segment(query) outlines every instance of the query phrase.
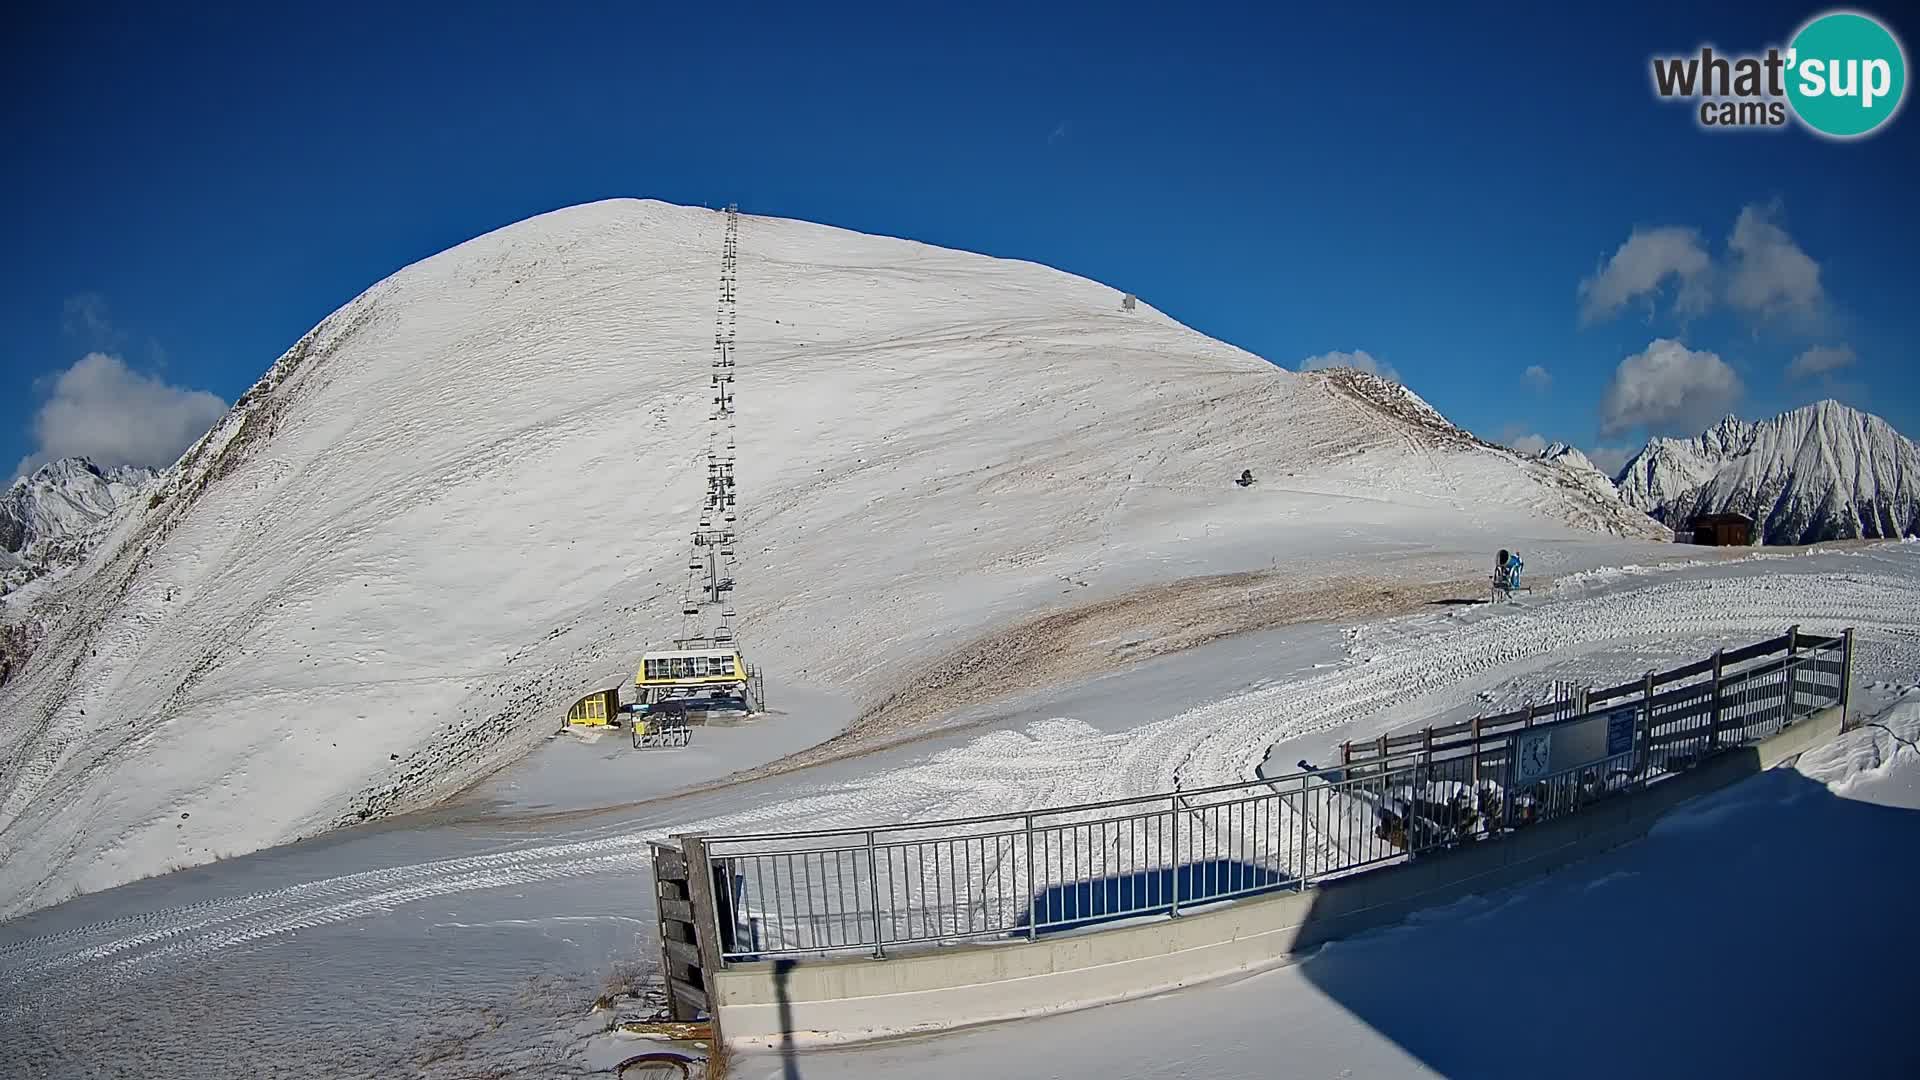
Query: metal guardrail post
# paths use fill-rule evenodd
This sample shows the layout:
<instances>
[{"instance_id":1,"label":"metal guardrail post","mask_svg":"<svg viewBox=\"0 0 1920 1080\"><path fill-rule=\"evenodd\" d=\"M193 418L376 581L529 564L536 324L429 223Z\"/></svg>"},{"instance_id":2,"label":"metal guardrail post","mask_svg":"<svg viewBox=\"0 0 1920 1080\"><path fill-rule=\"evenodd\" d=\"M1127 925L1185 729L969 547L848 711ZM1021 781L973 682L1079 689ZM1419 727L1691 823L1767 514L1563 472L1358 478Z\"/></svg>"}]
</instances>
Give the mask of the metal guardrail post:
<instances>
[{"instance_id":1,"label":"metal guardrail post","mask_svg":"<svg viewBox=\"0 0 1920 1080\"><path fill-rule=\"evenodd\" d=\"M1842 709L1842 730L1848 730L1852 720L1850 704L1854 648L1854 629L1849 627L1843 630L1842 639L1842 648L1840 698Z\"/></svg>"},{"instance_id":2,"label":"metal guardrail post","mask_svg":"<svg viewBox=\"0 0 1920 1080\"><path fill-rule=\"evenodd\" d=\"M1722 686L1724 667L1724 649L1716 649L1712 659L1712 682L1710 720L1708 730L1707 751L1710 755L1718 749L1718 734L1722 713Z\"/></svg>"},{"instance_id":3,"label":"metal guardrail post","mask_svg":"<svg viewBox=\"0 0 1920 1080\"><path fill-rule=\"evenodd\" d=\"M1796 716L1798 701L1798 686L1800 679L1800 667L1798 659L1798 623L1788 627L1786 636L1787 640L1786 650L1787 662L1784 669L1785 681L1785 706L1783 710L1782 727L1792 723Z\"/></svg>"},{"instance_id":4,"label":"metal guardrail post","mask_svg":"<svg viewBox=\"0 0 1920 1080\"><path fill-rule=\"evenodd\" d=\"M1649 670L1645 673L1643 685L1643 701L1641 723L1641 758L1638 771L1644 781L1652 768L1653 702L1655 691L1655 671Z\"/></svg>"},{"instance_id":5,"label":"metal guardrail post","mask_svg":"<svg viewBox=\"0 0 1920 1080\"><path fill-rule=\"evenodd\" d=\"M878 895L877 880L876 850L873 830L868 830L865 834L865 841L868 866L868 884L873 906L872 924L874 940L874 957L881 960L885 955L882 940L880 899Z\"/></svg>"},{"instance_id":6,"label":"metal guardrail post","mask_svg":"<svg viewBox=\"0 0 1920 1080\"><path fill-rule=\"evenodd\" d=\"M1180 879L1180 846L1179 841L1180 817L1177 794L1169 795L1171 830L1171 853L1170 916L1179 917Z\"/></svg>"},{"instance_id":7,"label":"metal guardrail post","mask_svg":"<svg viewBox=\"0 0 1920 1080\"><path fill-rule=\"evenodd\" d=\"M1029 814L1024 817L1024 828L1029 901L1029 923L1027 936L1030 941L1036 939L1037 931L1039 902L1036 881L1034 854L1033 816Z\"/></svg>"},{"instance_id":8,"label":"metal guardrail post","mask_svg":"<svg viewBox=\"0 0 1920 1080\"><path fill-rule=\"evenodd\" d=\"M1502 791L1502 805L1501 822L1503 831L1510 831L1514 829L1513 814L1513 791L1516 778L1517 741L1510 733L1506 738L1505 763Z\"/></svg>"},{"instance_id":9,"label":"metal guardrail post","mask_svg":"<svg viewBox=\"0 0 1920 1080\"><path fill-rule=\"evenodd\" d=\"M1310 877L1308 857L1308 836L1310 809L1310 778L1301 777L1301 801L1299 815L1300 820L1298 852L1299 860L1298 887L1302 892L1306 888Z\"/></svg>"}]
</instances>

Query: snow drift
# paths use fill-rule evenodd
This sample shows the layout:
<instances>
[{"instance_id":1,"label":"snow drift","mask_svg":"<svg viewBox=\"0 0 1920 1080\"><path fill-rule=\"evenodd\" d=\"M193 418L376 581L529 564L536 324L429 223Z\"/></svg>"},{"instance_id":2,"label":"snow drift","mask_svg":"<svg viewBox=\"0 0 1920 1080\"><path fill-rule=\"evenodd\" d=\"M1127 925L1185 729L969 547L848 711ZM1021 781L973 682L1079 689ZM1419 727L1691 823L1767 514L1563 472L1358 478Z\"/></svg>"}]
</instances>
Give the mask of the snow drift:
<instances>
[{"instance_id":1,"label":"snow drift","mask_svg":"<svg viewBox=\"0 0 1920 1080\"><path fill-rule=\"evenodd\" d=\"M1617 481L1622 499L1673 527L1682 529L1695 514L1737 512L1754 518L1758 543L1802 544L1834 539L1893 538L1920 533L1920 448L1881 419L1827 399L1756 424L1729 417L1693 440L1654 439L1624 467Z\"/></svg>"},{"instance_id":2,"label":"snow drift","mask_svg":"<svg viewBox=\"0 0 1920 1080\"><path fill-rule=\"evenodd\" d=\"M0 692L0 914L433 801L527 749L582 691L629 678L637 653L676 630L685 538L700 502L722 215L650 202L616 201L562 210L491 233L395 273L320 322L144 497L123 505L85 567L0 615L32 649ZM1340 550L1379 529L1420 536L1462 521L1544 538L1581 527L1652 536L1659 526L1541 463L1473 440L1398 386L1349 373L1294 375L1146 308L1123 312L1119 291L1050 269L792 221L742 217L739 275L740 634L775 682L801 680L867 701L970 635L1058 601L1063 578L1093 594L1192 571L1267 566L1282 554Z\"/></svg>"}]
</instances>

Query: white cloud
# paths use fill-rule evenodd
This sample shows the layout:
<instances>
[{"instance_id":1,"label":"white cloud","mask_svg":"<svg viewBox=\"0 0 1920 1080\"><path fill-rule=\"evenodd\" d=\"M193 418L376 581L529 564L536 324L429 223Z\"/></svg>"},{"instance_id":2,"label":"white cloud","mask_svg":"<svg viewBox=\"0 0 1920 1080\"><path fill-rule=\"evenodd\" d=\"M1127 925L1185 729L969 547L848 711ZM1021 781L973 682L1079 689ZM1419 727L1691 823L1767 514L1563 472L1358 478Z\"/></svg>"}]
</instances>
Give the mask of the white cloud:
<instances>
[{"instance_id":1,"label":"white cloud","mask_svg":"<svg viewBox=\"0 0 1920 1080\"><path fill-rule=\"evenodd\" d=\"M1527 367L1523 372L1523 378L1532 388L1543 392L1551 387L1553 381L1552 376L1543 366L1536 364Z\"/></svg>"},{"instance_id":2,"label":"white cloud","mask_svg":"<svg viewBox=\"0 0 1920 1080\"><path fill-rule=\"evenodd\" d=\"M1814 315L1821 311L1825 298L1818 264L1802 250L1777 222L1781 207L1777 201L1767 206L1749 205L1741 210L1729 240L1730 265L1726 293L1728 302L1737 308L1764 315L1787 313Z\"/></svg>"},{"instance_id":3,"label":"white cloud","mask_svg":"<svg viewBox=\"0 0 1920 1080\"><path fill-rule=\"evenodd\" d=\"M1852 348L1844 344L1839 346L1817 346L1807 349L1791 361L1786 372L1788 378L1796 380L1834 371L1853 365L1858 360Z\"/></svg>"},{"instance_id":4,"label":"white cloud","mask_svg":"<svg viewBox=\"0 0 1920 1080\"><path fill-rule=\"evenodd\" d=\"M1640 450L1636 447L1610 447L1601 446L1587 448L1583 451L1591 462L1599 469L1611 477L1617 476L1628 460Z\"/></svg>"},{"instance_id":5,"label":"white cloud","mask_svg":"<svg viewBox=\"0 0 1920 1080\"><path fill-rule=\"evenodd\" d=\"M1356 369L1396 381L1401 381L1398 372L1390 365L1381 362L1364 350L1357 350L1352 352L1332 351L1310 357L1300 363L1299 371L1308 371L1344 367Z\"/></svg>"},{"instance_id":6,"label":"white cloud","mask_svg":"<svg viewBox=\"0 0 1920 1080\"><path fill-rule=\"evenodd\" d=\"M1684 314L1698 314L1711 306L1712 259L1702 244L1697 230L1676 226L1634 229L1625 243L1591 276L1580 282L1578 290L1583 323L1611 317L1637 298L1655 295L1670 280L1676 283L1674 309Z\"/></svg>"},{"instance_id":7,"label":"white cloud","mask_svg":"<svg viewBox=\"0 0 1920 1080\"><path fill-rule=\"evenodd\" d=\"M1529 433L1509 439L1507 445L1511 448L1524 454L1537 455L1544 451L1549 444L1547 440L1537 433Z\"/></svg>"},{"instance_id":8,"label":"white cloud","mask_svg":"<svg viewBox=\"0 0 1920 1080\"><path fill-rule=\"evenodd\" d=\"M118 346L125 336L112 324L104 297L94 291L70 295L63 303L63 328L68 335L79 340L91 349L110 349Z\"/></svg>"},{"instance_id":9,"label":"white cloud","mask_svg":"<svg viewBox=\"0 0 1920 1080\"><path fill-rule=\"evenodd\" d=\"M1745 390L1737 373L1713 352L1691 350L1674 339L1656 339L1642 352L1621 361L1602 399L1600 434L1607 437L1637 427L1646 427L1659 434L1698 430L1727 412Z\"/></svg>"},{"instance_id":10,"label":"white cloud","mask_svg":"<svg viewBox=\"0 0 1920 1080\"><path fill-rule=\"evenodd\" d=\"M32 426L38 449L17 467L22 474L52 459L84 455L101 466L126 465L164 466L172 463L187 446L204 434L226 413L227 403L212 393L172 386L155 377L132 370L118 356L91 352L52 379L52 394L36 414Z\"/></svg>"}]
</instances>

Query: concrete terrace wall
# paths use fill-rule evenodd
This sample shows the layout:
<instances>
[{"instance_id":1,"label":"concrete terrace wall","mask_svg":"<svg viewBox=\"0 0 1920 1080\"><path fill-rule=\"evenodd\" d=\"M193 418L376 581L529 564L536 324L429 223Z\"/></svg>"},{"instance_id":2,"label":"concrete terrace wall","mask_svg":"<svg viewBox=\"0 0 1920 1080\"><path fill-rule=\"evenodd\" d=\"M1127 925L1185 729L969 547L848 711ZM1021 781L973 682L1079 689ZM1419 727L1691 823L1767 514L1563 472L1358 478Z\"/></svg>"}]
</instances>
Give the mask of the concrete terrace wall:
<instances>
[{"instance_id":1,"label":"concrete terrace wall","mask_svg":"<svg viewBox=\"0 0 1920 1080\"><path fill-rule=\"evenodd\" d=\"M862 1041L1054 1013L1143 996L1281 964L1319 943L1403 920L1410 912L1521 882L1642 837L1660 815L1680 803L1781 763L1841 731L1845 707L1835 706L1806 718L1757 745L1723 753L1677 777L1502 838L1277 895L1221 904L1129 926L1050 936L1037 941L957 946L877 960L863 957L737 963L713 974L710 986L720 1028L729 1043L756 1046L789 1036L805 1043Z\"/></svg>"}]
</instances>

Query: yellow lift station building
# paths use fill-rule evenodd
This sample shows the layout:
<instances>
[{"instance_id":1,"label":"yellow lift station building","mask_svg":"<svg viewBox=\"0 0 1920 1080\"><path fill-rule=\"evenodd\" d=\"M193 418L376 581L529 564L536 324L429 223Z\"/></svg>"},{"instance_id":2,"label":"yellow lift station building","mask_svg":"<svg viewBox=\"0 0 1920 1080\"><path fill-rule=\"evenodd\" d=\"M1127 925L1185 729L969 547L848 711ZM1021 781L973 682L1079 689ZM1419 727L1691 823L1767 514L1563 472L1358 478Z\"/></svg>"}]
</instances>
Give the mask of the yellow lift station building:
<instances>
[{"instance_id":1,"label":"yellow lift station building","mask_svg":"<svg viewBox=\"0 0 1920 1080\"><path fill-rule=\"evenodd\" d=\"M686 709L733 711L751 714L761 709L758 675L734 645L724 639L718 642L682 642L679 649L645 652L635 678L636 705L641 709L671 701L683 702Z\"/></svg>"},{"instance_id":2,"label":"yellow lift station building","mask_svg":"<svg viewBox=\"0 0 1920 1080\"><path fill-rule=\"evenodd\" d=\"M568 724L590 727L618 726L619 707L619 688L615 687L596 691L579 700L568 710L567 719Z\"/></svg>"}]
</instances>

